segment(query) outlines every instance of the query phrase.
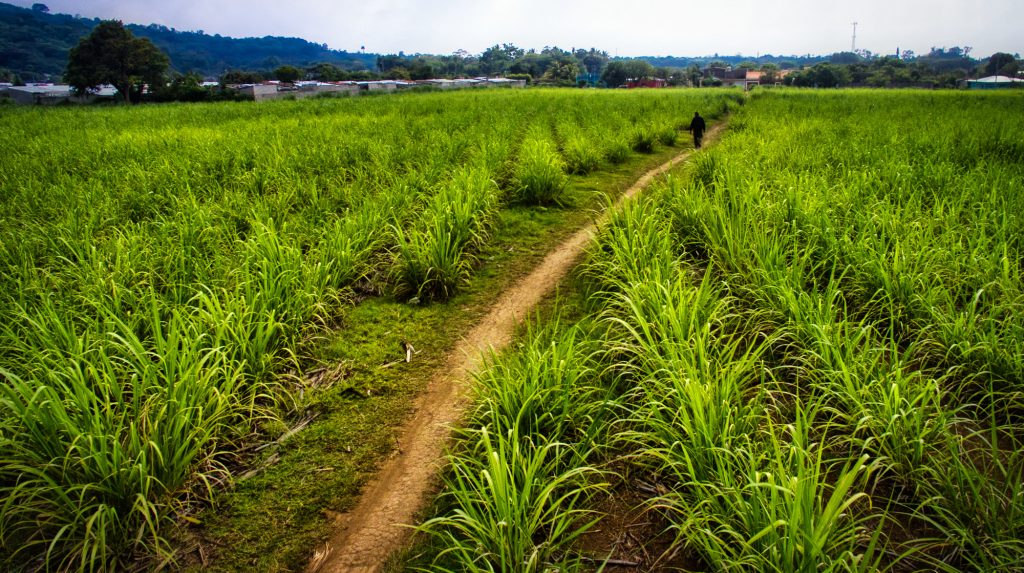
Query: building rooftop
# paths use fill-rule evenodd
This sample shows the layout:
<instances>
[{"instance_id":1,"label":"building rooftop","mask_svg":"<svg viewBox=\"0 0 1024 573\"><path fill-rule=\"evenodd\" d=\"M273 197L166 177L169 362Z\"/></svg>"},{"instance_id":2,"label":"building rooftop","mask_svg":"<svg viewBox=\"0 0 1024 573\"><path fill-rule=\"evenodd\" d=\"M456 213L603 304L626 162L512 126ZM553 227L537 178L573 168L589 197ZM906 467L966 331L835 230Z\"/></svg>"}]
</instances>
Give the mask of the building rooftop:
<instances>
[{"instance_id":1,"label":"building rooftop","mask_svg":"<svg viewBox=\"0 0 1024 573\"><path fill-rule=\"evenodd\" d=\"M1024 79L1014 78L1007 76L998 75L994 76L990 76L983 78L973 79L968 81L972 82L983 83L1020 83L1024 82Z\"/></svg>"}]
</instances>

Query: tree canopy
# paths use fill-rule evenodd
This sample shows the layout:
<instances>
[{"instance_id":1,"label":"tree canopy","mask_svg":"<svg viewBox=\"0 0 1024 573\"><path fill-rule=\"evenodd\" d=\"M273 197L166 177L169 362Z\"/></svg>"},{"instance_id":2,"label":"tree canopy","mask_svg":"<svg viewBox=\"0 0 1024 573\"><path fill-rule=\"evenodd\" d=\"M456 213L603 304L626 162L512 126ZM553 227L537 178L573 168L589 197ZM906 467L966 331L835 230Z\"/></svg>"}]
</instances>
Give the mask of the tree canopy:
<instances>
[{"instance_id":1,"label":"tree canopy","mask_svg":"<svg viewBox=\"0 0 1024 573\"><path fill-rule=\"evenodd\" d=\"M136 97L141 94L143 83L161 87L170 61L149 39L137 38L118 20L103 21L75 47L71 49L65 78L78 94L85 94L103 84L113 85L126 103L130 102L134 91Z\"/></svg>"},{"instance_id":2,"label":"tree canopy","mask_svg":"<svg viewBox=\"0 0 1024 573\"><path fill-rule=\"evenodd\" d=\"M292 83L300 79L303 74L302 70L290 65L284 65L274 69L274 75L277 80L287 83Z\"/></svg>"},{"instance_id":3,"label":"tree canopy","mask_svg":"<svg viewBox=\"0 0 1024 573\"><path fill-rule=\"evenodd\" d=\"M1012 54L1001 52L997 52L991 56L987 62L982 67L981 72L988 76L997 75L1015 76L1019 69L1017 58Z\"/></svg>"},{"instance_id":4,"label":"tree canopy","mask_svg":"<svg viewBox=\"0 0 1024 573\"><path fill-rule=\"evenodd\" d=\"M630 60L614 60L608 63L602 76L602 81L609 87L615 87L626 84L628 80L640 80L654 77L655 67L645 60L635 59Z\"/></svg>"},{"instance_id":5,"label":"tree canopy","mask_svg":"<svg viewBox=\"0 0 1024 573\"><path fill-rule=\"evenodd\" d=\"M847 66L828 63L823 63L815 65L811 68L794 75L792 81L793 85L804 87L819 87L828 88L839 87L847 85L851 82L851 75Z\"/></svg>"}]
</instances>

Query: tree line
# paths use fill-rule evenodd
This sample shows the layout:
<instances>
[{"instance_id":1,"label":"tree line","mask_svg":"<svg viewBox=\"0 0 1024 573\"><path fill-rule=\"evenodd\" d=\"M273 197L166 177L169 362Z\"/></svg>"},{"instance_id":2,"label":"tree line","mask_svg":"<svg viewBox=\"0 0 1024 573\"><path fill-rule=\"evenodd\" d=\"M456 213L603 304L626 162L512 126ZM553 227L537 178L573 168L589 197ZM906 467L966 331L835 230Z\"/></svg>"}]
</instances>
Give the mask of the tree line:
<instances>
[{"instance_id":1,"label":"tree line","mask_svg":"<svg viewBox=\"0 0 1024 573\"><path fill-rule=\"evenodd\" d=\"M853 86L876 87L957 87L959 81L967 78L998 75L1017 77L1024 69L1024 63L1017 54L998 52L983 60L975 60L970 57L971 48L954 47L950 48L932 48L926 55L918 56L910 51L894 56L881 56L867 52L855 53L847 52L834 54L829 61L820 63L787 76L785 84L804 87L842 87Z\"/></svg>"},{"instance_id":2,"label":"tree line","mask_svg":"<svg viewBox=\"0 0 1024 573\"><path fill-rule=\"evenodd\" d=\"M544 85L617 87L634 80L661 78L671 85L695 86L720 85L720 80L707 70L730 68L726 61L712 61L704 71L695 62L684 68L656 67L644 59L611 59L607 52L595 48L566 50L547 46L540 51L526 50L509 43L492 46L477 56L460 51L446 56L393 54L376 57L375 70L349 70L324 61L302 68L290 65L279 66L270 72L232 70L220 75L221 84L255 83L271 77L287 83L305 79L328 81L383 78L416 80L441 77L506 76ZM119 21L110 20L101 22L70 51L64 77L77 93L85 94L104 84L114 85L124 102L140 101L147 85L150 98L159 101L177 100L196 101L233 96L221 89L220 94L201 88L202 76L195 72L168 74L171 59L149 39L137 37ZM868 53L836 53L829 60L785 75L777 63L740 62L738 69L758 69L769 84L777 78L788 85L811 87L840 87L850 85L882 87L953 87L969 73L1017 75L1024 67L1016 54L997 53L979 64L969 57L970 48L934 48L920 59L908 51L900 57L878 56Z\"/></svg>"}]
</instances>

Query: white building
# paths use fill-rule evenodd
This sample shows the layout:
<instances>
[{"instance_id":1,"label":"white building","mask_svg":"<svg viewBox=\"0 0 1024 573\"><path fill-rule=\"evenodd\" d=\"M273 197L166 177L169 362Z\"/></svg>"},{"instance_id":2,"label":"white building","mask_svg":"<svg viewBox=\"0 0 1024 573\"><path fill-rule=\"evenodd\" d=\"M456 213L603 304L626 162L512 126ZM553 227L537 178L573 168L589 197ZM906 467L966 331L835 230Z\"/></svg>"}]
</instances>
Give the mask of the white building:
<instances>
[{"instance_id":1,"label":"white building","mask_svg":"<svg viewBox=\"0 0 1024 573\"><path fill-rule=\"evenodd\" d=\"M250 84L234 86L239 92L257 102L264 101L289 98L294 99L302 99L323 94L346 95L356 95L361 88L353 82L313 82L299 82L295 84L288 84L277 82L267 82L259 84Z\"/></svg>"},{"instance_id":2,"label":"white building","mask_svg":"<svg viewBox=\"0 0 1024 573\"><path fill-rule=\"evenodd\" d=\"M993 89L1020 88L1024 87L1024 79L1008 77L1010 76L995 75L967 81L969 89Z\"/></svg>"},{"instance_id":3,"label":"white building","mask_svg":"<svg viewBox=\"0 0 1024 573\"><path fill-rule=\"evenodd\" d=\"M80 103L88 103L100 97L113 97L117 96L117 90L113 86L105 85L85 96L74 96L71 86L59 84L30 84L23 86L0 86L0 96L6 97L19 104L28 105L52 105L69 102Z\"/></svg>"}]
</instances>

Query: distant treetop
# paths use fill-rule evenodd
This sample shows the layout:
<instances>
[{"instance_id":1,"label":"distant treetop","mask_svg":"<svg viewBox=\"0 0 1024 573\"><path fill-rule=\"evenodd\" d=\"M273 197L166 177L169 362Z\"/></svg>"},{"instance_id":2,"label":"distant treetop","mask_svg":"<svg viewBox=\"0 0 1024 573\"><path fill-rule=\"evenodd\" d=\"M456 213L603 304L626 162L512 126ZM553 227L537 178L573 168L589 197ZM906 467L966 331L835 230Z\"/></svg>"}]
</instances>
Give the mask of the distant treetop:
<instances>
[{"instance_id":1,"label":"distant treetop","mask_svg":"<svg viewBox=\"0 0 1024 573\"><path fill-rule=\"evenodd\" d=\"M66 79L78 94L84 94L104 84L114 85L126 103L141 95L143 84L155 87L163 87L169 59L149 39L137 38L118 21L108 20L100 23L70 51Z\"/></svg>"}]
</instances>

